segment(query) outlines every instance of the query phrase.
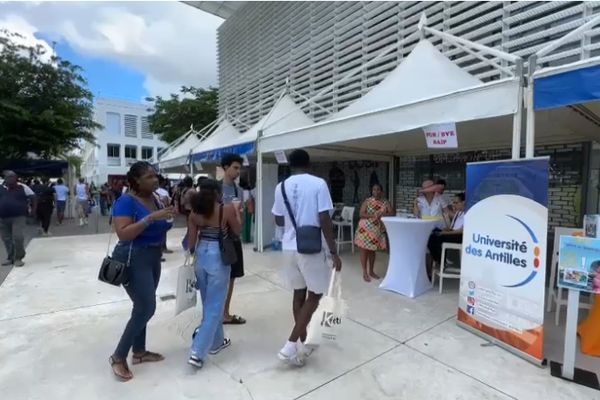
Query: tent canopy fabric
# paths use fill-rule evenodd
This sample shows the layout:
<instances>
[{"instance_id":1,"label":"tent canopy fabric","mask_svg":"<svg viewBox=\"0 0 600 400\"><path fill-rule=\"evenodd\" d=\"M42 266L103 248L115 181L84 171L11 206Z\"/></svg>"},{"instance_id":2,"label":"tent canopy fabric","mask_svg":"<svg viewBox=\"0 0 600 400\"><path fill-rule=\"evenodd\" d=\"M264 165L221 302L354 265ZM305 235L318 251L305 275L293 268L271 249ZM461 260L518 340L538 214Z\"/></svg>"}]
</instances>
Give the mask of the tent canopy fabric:
<instances>
[{"instance_id":1,"label":"tent canopy fabric","mask_svg":"<svg viewBox=\"0 0 600 400\"><path fill-rule=\"evenodd\" d=\"M242 155L254 154L256 151L256 141L261 130L264 136L273 135L313 123L313 121L297 106L289 95L285 94L277 101L269 113L265 115L253 126L247 131L241 134L229 123L226 120L213 134L194 149L192 157L193 161L206 162L218 162L225 153L232 153Z\"/></svg>"},{"instance_id":2,"label":"tent canopy fabric","mask_svg":"<svg viewBox=\"0 0 600 400\"><path fill-rule=\"evenodd\" d=\"M534 83L533 87L534 95L534 109L539 110L550 109L593 101L600 99L600 58L589 65L574 64L565 68L558 68L545 70L541 70L534 75Z\"/></svg>"},{"instance_id":3,"label":"tent canopy fabric","mask_svg":"<svg viewBox=\"0 0 600 400\"><path fill-rule=\"evenodd\" d=\"M166 169L179 167L188 163L190 153L194 147L196 147L202 142L200 138L198 138L196 134L192 133L181 143L168 151L160 157L158 164L161 169Z\"/></svg>"},{"instance_id":4,"label":"tent canopy fabric","mask_svg":"<svg viewBox=\"0 0 600 400\"><path fill-rule=\"evenodd\" d=\"M475 120L513 114L517 111L520 83L518 76L488 83L484 83L460 68L436 49L428 40L422 39L409 55L382 81L354 103L321 122L262 138L260 144L262 153L294 148L316 146L409 131L432 124ZM383 152L390 149L382 146Z\"/></svg>"}]
</instances>

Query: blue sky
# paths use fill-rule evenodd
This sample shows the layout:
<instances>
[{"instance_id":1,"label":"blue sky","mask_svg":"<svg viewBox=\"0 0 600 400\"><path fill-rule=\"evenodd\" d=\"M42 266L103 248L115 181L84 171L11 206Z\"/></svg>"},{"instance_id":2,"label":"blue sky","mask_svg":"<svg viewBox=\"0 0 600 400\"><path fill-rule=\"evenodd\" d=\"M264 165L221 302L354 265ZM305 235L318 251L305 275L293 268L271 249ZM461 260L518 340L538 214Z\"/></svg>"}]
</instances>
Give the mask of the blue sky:
<instances>
[{"instance_id":1,"label":"blue sky","mask_svg":"<svg viewBox=\"0 0 600 400\"><path fill-rule=\"evenodd\" d=\"M218 85L217 69L216 32L223 20L178 1L138 2L53 2L0 2L0 26L23 36L23 45L41 45L48 49L56 42L55 50L58 55L82 67L90 89L95 96L141 101L146 97L160 95L164 97L177 93L182 85L204 88Z\"/></svg>"},{"instance_id":2,"label":"blue sky","mask_svg":"<svg viewBox=\"0 0 600 400\"><path fill-rule=\"evenodd\" d=\"M55 46L55 51L60 57L69 61L83 68L83 75L87 79L89 88L95 97L110 97L133 101L137 102L149 95L144 86L144 73L123 65L117 62L97 57L82 55L73 50L65 41L58 41ZM37 33L36 37L51 43L51 39L42 33Z\"/></svg>"}]
</instances>

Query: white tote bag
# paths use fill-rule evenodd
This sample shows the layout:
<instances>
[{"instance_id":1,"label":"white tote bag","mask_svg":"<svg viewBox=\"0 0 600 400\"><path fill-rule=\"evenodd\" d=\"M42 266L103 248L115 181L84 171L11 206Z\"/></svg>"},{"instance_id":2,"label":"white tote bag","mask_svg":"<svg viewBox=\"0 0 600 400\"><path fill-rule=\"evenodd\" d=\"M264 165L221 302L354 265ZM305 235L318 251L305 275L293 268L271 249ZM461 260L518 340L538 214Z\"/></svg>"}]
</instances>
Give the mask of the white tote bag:
<instances>
[{"instance_id":1,"label":"white tote bag","mask_svg":"<svg viewBox=\"0 0 600 400\"><path fill-rule=\"evenodd\" d=\"M190 257L187 257L183 265L179 267L176 292L176 301L175 316L186 310L196 305L197 301L196 279L194 267L195 263L195 256L190 262Z\"/></svg>"},{"instance_id":2,"label":"white tote bag","mask_svg":"<svg viewBox=\"0 0 600 400\"><path fill-rule=\"evenodd\" d=\"M323 340L334 341L338 339L343 320L347 311L347 307L346 303L342 298L341 275L338 271L332 270L328 293L321 299L318 307L311 319L311 321L307 329L307 339L306 344L315 346L321 344Z\"/></svg>"}]
</instances>

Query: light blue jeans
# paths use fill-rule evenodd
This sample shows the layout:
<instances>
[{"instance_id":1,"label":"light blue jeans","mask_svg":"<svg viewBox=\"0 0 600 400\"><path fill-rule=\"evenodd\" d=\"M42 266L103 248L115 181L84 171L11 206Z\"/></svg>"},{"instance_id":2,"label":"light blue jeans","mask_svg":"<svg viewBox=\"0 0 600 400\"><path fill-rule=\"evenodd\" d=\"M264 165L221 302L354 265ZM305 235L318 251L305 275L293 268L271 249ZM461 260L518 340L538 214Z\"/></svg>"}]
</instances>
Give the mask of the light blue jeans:
<instances>
[{"instance_id":1,"label":"light blue jeans","mask_svg":"<svg viewBox=\"0 0 600 400\"><path fill-rule=\"evenodd\" d=\"M214 241L200 241L196 249L197 259L195 267L197 286L201 293L203 311L202 320L191 346L191 355L204 360L209 352L218 348L222 345L224 340L223 321L223 314L230 278L231 266L223 264L218 242Z\"/></svg>"}]
</instances>

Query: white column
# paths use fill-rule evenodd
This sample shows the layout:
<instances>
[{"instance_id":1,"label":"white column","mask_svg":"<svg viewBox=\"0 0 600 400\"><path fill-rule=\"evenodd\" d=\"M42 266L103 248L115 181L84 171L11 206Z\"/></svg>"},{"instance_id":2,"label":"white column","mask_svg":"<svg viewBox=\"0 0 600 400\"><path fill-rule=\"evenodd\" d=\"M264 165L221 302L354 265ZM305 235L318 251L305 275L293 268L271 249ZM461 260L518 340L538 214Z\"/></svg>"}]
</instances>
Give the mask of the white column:
<instances>
[{"instance_id":1,"label":"white column","mask_svg":"<svg viewBox=\"0 0 600 400\"><path fill-rule=\"evenodd\" d=\"M564 352L563 358L562 375L565 379L573 380L575 364L575 359L577 348L577 327L579 308L579 304L580 292L577 290L568 290L567 317L565 333Z\"/></svg>"}]
</instances>

